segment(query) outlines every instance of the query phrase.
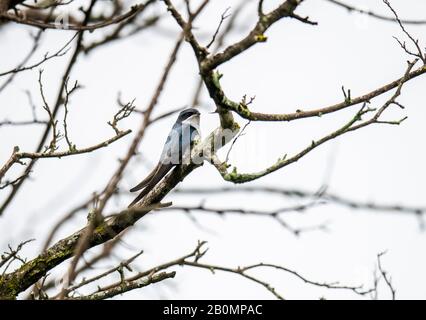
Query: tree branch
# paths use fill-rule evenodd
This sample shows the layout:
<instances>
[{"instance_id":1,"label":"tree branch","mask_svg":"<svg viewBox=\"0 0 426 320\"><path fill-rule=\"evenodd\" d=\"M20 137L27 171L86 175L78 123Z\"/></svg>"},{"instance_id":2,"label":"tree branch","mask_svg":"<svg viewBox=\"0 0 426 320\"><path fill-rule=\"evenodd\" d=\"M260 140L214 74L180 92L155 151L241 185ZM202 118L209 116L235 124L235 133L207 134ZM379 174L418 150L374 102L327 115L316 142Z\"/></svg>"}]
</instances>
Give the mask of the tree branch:
<instances>
[{"instance_id":1,"label":"tree branch","mask_svg":"<svg viewBox=\"0 0 426 320\"><path fill-rule=\"evenodd\" d=\"M356 12L362 14L364 14L377 19L385 21L394 22L398 22L395 18L382 15L369 10L364 10L347 4L341 1L333 0L325 0L336 5L342 8L346 9L350 12ZM409 24L418 25L426 24L426 20L420 20L402 19L401 22L405 24Z\"/></svg>"},{"instance_id":2,"label":"tree branch","mask_svg":"<svg viewBox=\"0 0 426 320\"><path fill-rule=\"evenodd\" d=\"M12 14L6 13L0 13L0 18L13 22L20 24L26 25L39 28L45 30L45 29L62 30L89 31L91 31L102 28L112 25L120 23L137 15L145 9L146 4L138 4L131 7L129 11L123 14L101 22L89 25L84 24L80 25L64 24L52 24L39 21L27 18L23 18Z\"/></svg>"}]
</instances>

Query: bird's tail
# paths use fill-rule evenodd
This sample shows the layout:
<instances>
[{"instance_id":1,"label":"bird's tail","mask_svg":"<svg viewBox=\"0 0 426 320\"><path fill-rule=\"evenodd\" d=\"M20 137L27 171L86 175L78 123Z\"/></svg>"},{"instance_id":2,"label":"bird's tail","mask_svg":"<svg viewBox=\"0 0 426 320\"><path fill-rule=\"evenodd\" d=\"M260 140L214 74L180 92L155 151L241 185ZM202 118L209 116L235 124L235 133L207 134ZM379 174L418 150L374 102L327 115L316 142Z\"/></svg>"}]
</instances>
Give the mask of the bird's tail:
<instances>
[{"instance_id":1,"label":"bird's tail","mask_svg":"<svg viewBox=\"0 0 426 320\"><path fill-rule=\"evenodd\" d=\"M149 175L141 182L130 190L132 192L137 191L143 189L139 195L130 203L128 207L130 208L142 199L145 195L149 193L156 184L169 172L174 165L172 164L165 164L159 163Z\"/></svg>"},{"instance_id":2,"label":"bird's tail","mask_svg":"<svg viewBox=\"0 0 426 320\"><path fill-rule=\"evenodd\" d=\"M132 188L131 187L130 192L135 192L141 189L147 185L154 176L158 170L161 165L161 163L159 163L151 172L145 179L138 184Z\"/></svg>"}]
</instances>

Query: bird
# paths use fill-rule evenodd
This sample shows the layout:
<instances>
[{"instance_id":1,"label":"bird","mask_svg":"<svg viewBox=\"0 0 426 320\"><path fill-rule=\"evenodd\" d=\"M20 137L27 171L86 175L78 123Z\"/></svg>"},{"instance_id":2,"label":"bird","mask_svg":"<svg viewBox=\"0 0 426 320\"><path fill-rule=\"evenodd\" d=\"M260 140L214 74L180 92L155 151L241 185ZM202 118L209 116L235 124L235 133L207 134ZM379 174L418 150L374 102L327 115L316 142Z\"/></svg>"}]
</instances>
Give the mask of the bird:
<instances>
[{"instance_id":1,"label":"bird","mask_svg":"<svg viewBox=\"0 0 426 320\"><path fill-rule=\"evenodd\" d=\"M130 208L140 201L140 200L154 188L171 169L180 164L186 159L188 158L191 147L195 141L200 138L200 133L199 129L200 121L200 112L194 108L188 108L180 112L169 134L165 143L158 163L148 176L142 181L134 187L130 189L130 192L134 192L142 190L138 196L129 204L128 208Z\"/></svg>"}]
</instances>

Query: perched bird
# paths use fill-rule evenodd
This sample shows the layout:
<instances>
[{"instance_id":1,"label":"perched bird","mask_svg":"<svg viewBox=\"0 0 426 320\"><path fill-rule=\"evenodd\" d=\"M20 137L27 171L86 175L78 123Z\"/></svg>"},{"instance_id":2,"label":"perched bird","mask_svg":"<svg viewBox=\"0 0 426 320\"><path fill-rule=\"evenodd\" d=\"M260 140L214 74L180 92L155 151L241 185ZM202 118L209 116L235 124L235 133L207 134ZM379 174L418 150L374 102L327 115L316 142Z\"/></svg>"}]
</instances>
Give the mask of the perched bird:
<instances>
[{"instance_id":1,"label":"perched bird","mask_svg":"<svg viewBox=\"0 0 426 320\"><path fill-rule=\"evenodd\" d=\"M172 168L181 163L188 158L191 146L195 140L199 139L200 135L199 131L200 113L199 111L193 108L189 108L181 111L166 140L159 162L149 175L141 182L129 191L134 192L143 189L139 195L130 203L129 208L131 207L141 200Z\"/></svg>"}]
</instances>

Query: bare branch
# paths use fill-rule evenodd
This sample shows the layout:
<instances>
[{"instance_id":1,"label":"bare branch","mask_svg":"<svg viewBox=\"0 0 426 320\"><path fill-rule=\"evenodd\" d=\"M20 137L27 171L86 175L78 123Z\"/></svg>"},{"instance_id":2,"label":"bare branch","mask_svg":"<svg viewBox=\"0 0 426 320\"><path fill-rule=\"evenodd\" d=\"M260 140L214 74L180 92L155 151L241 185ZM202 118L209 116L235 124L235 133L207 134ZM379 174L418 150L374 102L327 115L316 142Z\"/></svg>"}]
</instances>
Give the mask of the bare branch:
<instances>
[{"instance_id":1,"label":"bare branch","mask_svg":"<svg viewBox=\"0 0 426 320\"><path fill-rule=\"evenodd\" d=\"M112 25L120 23L137 15L145 9L146 5L144 4L138 4L131 7L129 11L123 14L101 22L89 25L81 24L83 25L59 24L52 24L30 19L23 18L12 14L6 13L0 13L0 17L6 20L21 24L39 28L43 30L47 29L60 30L90 31L106 27Z\"/></svg>"},{"instance_id":2,"label":"bare branch","mask_svg":"<svg viewBox=\"0 0 426 320\"><path fill-rule=\"evenodd\" d=\"M282 218L282 214L293 212L304 212L312 208L323 204L323 202L316 200L308 203L292 206L284 207L269 211L254 210L238 208L215 208L209 207L202 203L197 206L172 206L164 209L162 212L173 211L181 211L186 213L197 212L207 213L221 215L234 214L259 216L260 217L268 217L273 219L279 223L284 228L296 236L298 236L305 232L318 231L318 230L322 231L326 230L326 226L324 224L307 227L298 227L298 228L291 226Z\"/></svg>"},{"instance_id":3,"label":"bare branch","mask_svg":"<svg viewBox=\"0 0 426 320\"><path fill-rule=\"evenodd\" d=\"M89 153L102 148L108 147L112 143L131 133L131 130L127 130L121 132L113 137L98 144L85 148L70 150L59 152L53 152L49 153L43 152L37 152L33 153L27 152L19 152L19 149L15 149L12 155L6 163L0 169L0 180L10 168L13 164L18 163L24 159L30 159L34 160L44 158L59 158L76 155L82 154Z\"/></svg>"},{"instance_id":4,"label":"bare branch","mask_svg":"<svg viewBox=\"0 0 426 320\"><path fill-rule=\"evenodd\" d=\"M10 126L23 126L42 125L46 125L47 123L47 121L41 120L35 120L19 121L15 121L7 120L7 119L0 122L0 127L5 126L3 127Z\"/></svg>"},{"instance_id":5,"label":"bare branch","mask_svg":"<svg viewBox=\"0 0 426 320\"><path fill-rule=\"evenodd\" d=\"M167 7L167 10L170 11L173 17L182 29L184 36L186 41L190 43L197 58L200 62L208 53L206 49L200 45L193 34L191 30L193 21L196 17L204 8L208 2L208 0L205 0L198 8L195 13L191 14L188 21L185 21L184 19L175 7L170 0L163 0Z\"/></svg>"},{"instance_id":6,"label":"bare branch","mask_svg":"<svg viewBox=\"0 0 426 320\"><path fill-rule=\"evenodd\" d=\"M294 163L319 146L325 143L349 132L357 130L372 124L399 124L404 120L394 121L381 121L379 119L386 109L393 104L395 104L396 98L400 95L402 87L409 77L412 69L416 62L416 60L408 63L408 66L404 75L399 82L396 90L392 97L385 102L382 107L378 109L367 108L367 103L365 102L361 108L349 122L337 130L317 140L318 141L312 140L311 144L295 155L289 158L285 155L270 167L256 173L252 173L244 174L238 173L236 167L233 168L232 172L227 172L230 165L225 162L222 162L215 156L210 159L213 164L222 176L224 180L236 183L243 183L254 180L267 175L293 163ZM365 121L361 121L363 116L371 112L375 112L374 116L370 119Z\"/></svg>"},{"instance_id":7,"label":"bare branch","mask_svg":"<svg viewBox=\"0 0 426 320\"><path fill-rule=\"evenodd\" d=\"M32 239L24 241L18 245L16 249L13 249L9 244L9 252L4 252L0 257L0 268L2 268L5 264L9 262L17 259L22 261L22 260L18 255L18 254L22 249L24 246L30 242L34 241L34 239ZM3 272L3 274L8 269L6 268Z\"/></svg>"},{"instance_id":8,"label":"bare branch","mask_svg":"<svg viewBox=\"0 0 426 320\"><path fill-rule=\"evenodd\" d=\"M210 270L212 272L218 271L222 271L231 273L236 274L255 282L261 285L273 294L276 298L280 299L284 299L270 284L255 277L251 275L247 274L247 271L260 268L271 268L286 272L291 274L295 276L304 282L311 285L320 287L324 287L328 289L348 290L353 292L359 295L366 295L372 292L372 289L363 290L363 286L347 286L341 285L337 282L325 283L327 282L318 282L309 280L295 271L278 265L264 263L260 263L252 265L241 267L232 268L209 264L200 263L198 262L184 261L183 265Z\"/></svg>"},{"instance_id":9,"label":"bare branch","mask_svg":"<svg viewBox=\"0 0 426 320\"><path fill-rule=\"evenodd\" d=\"M55 120L63 101L63 94L66 80L69 78L70 74L76 63L78 57L81 52L81 48L83 39L84 32L82 31L78 33L78 34L74 51L67 65L63 75L57 93L54 105L51 112L52 114L52 118ZM34 158L28 165L25 170L24 173L25 178L21 179L18 183L14 185L11 191L4 201L0 206L0 216L12 202L15 196L18 192L31 171L36 163ZM38 153L42 151L45 146L47 140L49 136L50 131L52 128L49 121L37 145L35 153ZM87 9L83 11L85 15L82 25L86 25L89 20L94 6L97 0L91 0L91 1ZM0 168L0 179L2 177ZM12 76L16 74L12 74Z\"/></svg>"},{"instance_id":10,"label":"bare branch","mask_svg":"<svg viewBox=\"0 0 426 320\"><path fill-rule=\"evenodd\" d=\"M184 256L179 258L154 267L146 271L141 272L131 277L125 279L124 283L129 283L167 269L174 266L186 266L210 270L213 274L217 271L227 272L241 276L262 286L274 295L277 299L284 299L275 289L271 284L262 280L257 277L250 274L247 272L255 269L266 268L270 268L285 272L299 279L308 284L319 287L323 287L328 289L347 290L355 293L359 295L366 295L371 293L372 289L363 290L362 286L349 286L341 285L336 282L326 283L328 282L319 282L310 280L295 271L285 267L273 264L265 263L261 263L240 267L232 268L219 265L209 264L199 262L200 259L204 257L208 249L203 249L206 242L202 241L202 242L199 241L195 250ZM108 286L99 288L98 292L108 291L122 285L123 281L119 281Z\"/></svg>"},{"instance_id":11,"label":"bare branch","mask_svg":"<svg viewBox=\"0 0 426 320\"><path fill-rule=\"evenodd\" d=\"M358 201L327 192L324 188L324 190L312 192L298 189L285 189L277 187L249 186L245 186L243 187L230 187L208 188L199 187L195 188L176 189L174 192L177 194L185 194L210 195L221 193L262 193L300 199L314 199L321 202L323 204L328 204L328 203L340 205L351 209L372 211L379 212L390 212L402 214L411 214L417 216L426 215L426 207L421 207L407 206L399 204L383 204L379 203Z\"/></svg>"},{"instance_id":12,"label":"bare branch","mask_svg":"<svg viewBox=\"0 0 426 320\"><path fill-rule=\"evenodd\" d=\"M392 300L395 300L396 298L396 291L392 284L391 278L389 277L387 272L383 269L381 261L382 256L387 253L385 252L387 251L383 252L382 252L377 255L377 261L378 269L382 278L383 278L385 282L391 293Z\"/></svg>"},{"instance_id":13,"label":"bare branch","mask_svg":"<svg viewBox=\"0 0 426 320\"><path fill-rule=\"evenodd\" d=\"M248 121L243 127L236 137L235 137L230 146L226 155L225 162L228 162L230 154L233 148L233 147L239 138L243 135L244 135L244 132L247 127L251 122L252 121Z\"/></svg>"},{"instance_id":14,"label":"bare branch","mask_svg":"<svg viewBox=\"0 0 426 320\"><path fill-rule=\"evenodd\" d=\"M141 255L143 254L143 251L140 251L128 259L122 262L117 266L106 271L100 274L88 279L85 279L77 284L67 289L70 291L70 292L89 284L99 280L115 272L121 272L123 268L125 268L131 271L130 264L135 260Z\"/></svg>"},{"instance_id":15,"label":"bare branch","mask_svg":"<svg viewBox=\"0 0 426 320\"><path fill-rule=\"evenodd\" d=\"M76 81L71 89L68 88L68 83L69 79L67 79L65 83L65 88L64 86L65 93L64 104L63 102L65 112L64 113L63 125L64 129L64 136L66 140L69 150L70 151L74 151L77 149L76 145L72 143L69 137L67 120L68 112L68 107L69 99L72 93L79 88L78 82Z\"/></svg>"},{"instance_id":16,"label":"bare branch","mask_svg":"<svg viewBox=\"0 0 426 320\"><path fill-rule=\"evenodd\" d=\"M400 27L405 34L414 45L416 47L417 53L415 54L411 53L406 47L404 42L403 44L397 39L403 49L408 53L417 57L421 60L422 60L423 64L426 64L426 55L420 47L419 45L419 41L413 38L411 34L406 30L397 13L393 8L389 2L388 0L383 0L383 1L388 7L392 12L395 17L395 19L398 23Z\"/></svg>"},{"instance_id":17,"label":"bare branch","mask_svg":"<svg viewBox=\"0 0 426 320\"><path fill-rule=\"evenodd\" d=\"M83 49L85 53L89 53L95 49L99 48L106 44L131 37L156 25L160 20L162 16L158 15L155 15L146 19L141 23L136 23L137 14L134 17L126 20L117 25L113 31L102 39L91 43L87 45ZM125 33L124 34L123 30L130 25L134 25L131 30ZM153 3L156 1L152 1L148 2L145 4Z\"/></svg>"},{"instance_id":18,"label":"bare branch","mask_svg":"<svg viewBox=\"0 0 426 320\"><path fill-rule=\"evenodd\" d=\"M217 53L218 50L224 45L227 35L231 33L232 30L236 27L235 23L237 18L241 13L244 8L249 2L244 0L240 2L240 3L236 8L233 13L230 17L222 33L218 37L213 50L212 49L213 53ZM199 99L201 94L201 90L203 85L203 79L201 76L198 80L198 83L192 99L192 105L194 106L199 104Z\"/></svg>"},{"instance_id":19,"label":"bare branch","mask_svg":"<svg viewBox=\"0 0 426 320\"><path fill-rule=\"evenodd\" d=\"M255 44L259 42L264 42L268 39L264 34L269 28L271 25L285 17L292 17L295 10L302 1L300 0L286 0L274 10L266 14L261 15L255 26L245 38L227 47L224 51L204 60L200 65L200 67L202 74L206 74L216 68L223 63L230 60L242 52L248 49Z\"/></svg>"},{"instance_id":20,"label":"bare branch","mask_svg":"<svg viewBox=\"0 0 426 320\"><path fill-rule=\"evenodd\" d=\"M0 73L0 77L3 76L13 73L18 73L24 71L31 70L38 67L47 61L53 58L58 57L64 56L69 50L69 46L76 37L77 37L78 33L76 33L67 43L54 53L49 55L48 51L41 60L29 66L21 66L21 65L8 71L7 71Z\"/></svg>"},{"instance_id":21,"label":"bare branch","mask_svg":"<svg viewBox=\"0 0 426 320\"><path fill-rule=\"evenodd\" d=\"M73 299L90 300L102 300L110 298L124 293L132 290L142 288L147 286L170 278L174 278L177 272L163 272L149 276L130 282L124 281L121 285L98 293L94 293L86 296L79 297Z\"/></svg>"},{"instance_id":22,"label":"bare branch","mask_svg":"<svg viewBox=\"0 0 426 320\"><path fill-rule=\"evenodd\" d=\"M401 81L406 82L426 73L426 68L422 66L417 69L400 78L389 83L370 92L348 100L347 98L342 102L317 109L313 109L308 111L297 109L295 113L279 114L271 114L252 112L247 106L230 100L225 96L218 81L222 75L214 75L217 86L212 89L215 93L215 100L218 101L219 97L222 97L222 106L235 112L242 117L248 120L255 121L290 121L313 117L320 117L324 115L336 112L361 103L368 102L377 97L399 86Z\"/></svg>"},{"instance_id":23,"label":"bare branch","mask_svg":"<svg viewBox=\"0 0 426 320\"><path fill-rule=\"evenodd\" d=\"M221 18L216 30L215 31L210 42L207 44L206 48L209 49L211 45L215 42L217 36L223 23L223 22L231 15L226 13L229 11L230 7L229 7L222 13Z\"/></svg>"},{"instance_id":24,"label":"bare branch","mask_svg":"<svg viewBox=\"0 0 426 320\"><path fill-rule=\"evenodd\" d=\"M93 235L95 228L101 224L104 220L104 218L100 212L95 208L89 212L88 217L88 222L84 232L79 239L74 250L74 256L70 264L66 274L64 278L64 284L62 289L57 299L63 299L68 296L69 291L68 287L72 284L75 279L77 275L76 271L77 265L80 259L86 250L89 246L90 239Z\"/></svg>"},{"instance_id":25,"label":"bare branch","mask_svg":"<svg viewBox=\"0 0 426 320\"><path fill-rule=\"evenodd\" d=\"M135 109L134 103L134 99L126 104L114 115L113 120L108 122L109 125L113 128L117 135L118 134L122 131L120 130L119 130L117 126L118 122L130 116L130 115Z\"/></svg>"},{"instance_id":26,"label":"bare branch","mask_svg":"<svg viewBox=\"0 0 426 320\"><path fill-rule=\"evenodd\" d=\"M58 148L58 144L57 146L58 141L61 137L61 133L57 130L57 125L58 121L56 120L55 119L48 103L45 96L42 81L42 76L43 70L39 70L39 77L38 79L40 94L42 98L43 104L43 109L47 112L49 120L49 125L51 126L52 130L52 138L48 146L45 146L44 154L45 153L51 153L55 152Z\"/></svg>"},{"instance_id":27,"label":"bare branch","mask_svg":"<svg viewBox=\"0 0 426 320\"><path fill-rule=\"evenodd\" d=\"M346 9L351 12L358 12L356 13L364 14L377 19L392 22L398 22L395 18L382 15L369 10L364 10L347 4L341 1L333 0L325 0L327 1L334 4L338 6ZM426 24L426 20L416 20L402 19L401 22L405 24L410 24L417 25Z\"/></svg>"}]
</instances>

